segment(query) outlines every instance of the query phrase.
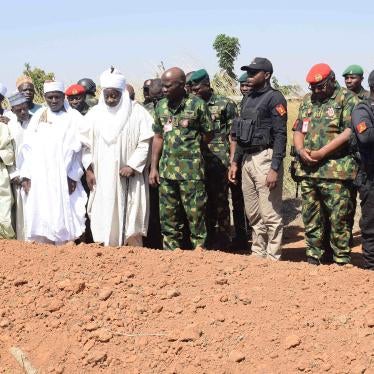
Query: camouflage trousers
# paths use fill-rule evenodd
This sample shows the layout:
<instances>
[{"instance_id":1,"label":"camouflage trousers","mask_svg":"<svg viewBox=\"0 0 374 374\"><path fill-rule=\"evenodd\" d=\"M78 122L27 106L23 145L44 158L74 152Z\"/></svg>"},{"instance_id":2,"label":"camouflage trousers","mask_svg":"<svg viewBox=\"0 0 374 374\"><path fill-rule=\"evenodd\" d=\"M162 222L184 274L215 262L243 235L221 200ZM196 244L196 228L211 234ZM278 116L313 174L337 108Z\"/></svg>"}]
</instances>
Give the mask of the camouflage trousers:
<instances>
[{"instance_id":1,"label":"camouflage trousers","mask_svg":"<svg viewBox=\"0 0 374 374\"><path fill-rule=\"evenodd\" d=\"M206 194L204 182L201 180L173 180L161 178L159 190L160 198L160 209L161 231L163 238L163 249L188 248L195 248L204 244L206 237L205 215L206 201Z\"/></svg>"},{"instance_id":2,"label":"camouflage trousers","mask_svg":"<svg viewBox=\"0 0 374 374\"><path fill-rule=\"evenodd\" d=\"M306 255L320 260L323 255L325 250L324 239L327 235L325 222L327 219L330 226L330 245L333 251L333 260L337 263L349 263L351 250L349 245L351 216L353 213L353 204L349 185L344 181L337 180L308 178L302 180L301 184L302 206L302 216L305 228L305 237L307 246Z\"/></svg>"},{"instance_id":3,"label":"camouflage trousers","mask_svg":"<svg viewBox=\"0 0 374 374\"><path fill-rule=\"evenodd\" d=\"M208 236L208 240L212 239L216 233L222 234L228 236L230 235L230 213L228 197L228 184L227 167L223 166L209 167L205 169L207 199L206 216L206 223Z\"/></svg>"}]
</instances>

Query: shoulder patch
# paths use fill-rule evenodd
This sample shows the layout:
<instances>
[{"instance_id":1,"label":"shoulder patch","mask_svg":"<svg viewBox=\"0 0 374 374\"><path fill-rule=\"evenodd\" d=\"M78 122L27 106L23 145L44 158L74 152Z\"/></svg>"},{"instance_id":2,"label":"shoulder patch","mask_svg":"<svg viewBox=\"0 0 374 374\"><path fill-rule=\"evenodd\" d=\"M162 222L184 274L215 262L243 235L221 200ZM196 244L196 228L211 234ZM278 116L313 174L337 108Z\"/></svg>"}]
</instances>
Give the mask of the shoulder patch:
<instances>
[{"instance_id":1,"label":"shoulder patch","mask_svg":"<svg viewBox=\"0 0 374 374\"><path fill-rule=\"evenodd\" d=\"M287 112L285 108L282 104L278 104L275 108L279 115L282 116L286 114Z\"/></svg>"},{"instance_id":2,"label":"shoulder patch","mask_svg":"<svg viewBox=\"0 0 374 374\"><path fill-rule=\"evenodd\" d=\"M360 122L360 123L356 125L356 129L359 134L360 134L367 130L368 127L367 126L365 122Z\"/></svg>"}]
</instances>

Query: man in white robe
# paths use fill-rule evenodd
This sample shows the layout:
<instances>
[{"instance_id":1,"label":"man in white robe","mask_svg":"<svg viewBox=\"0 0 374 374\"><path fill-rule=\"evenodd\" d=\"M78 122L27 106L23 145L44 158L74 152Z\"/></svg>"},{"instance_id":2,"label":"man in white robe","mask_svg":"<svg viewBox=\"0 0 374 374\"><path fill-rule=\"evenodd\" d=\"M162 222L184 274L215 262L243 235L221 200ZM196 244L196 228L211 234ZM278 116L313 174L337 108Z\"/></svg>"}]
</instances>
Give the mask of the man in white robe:
<instances>
[{"instance_id":1,"label":"man in white robe","mask_svg":"<svg viewBox=\"0 0 374 374\"><path fill-rule=\"evenodd\" d=\"M13 225L16 230L16 236L17 240L25 240L24 229L24 219L21 180L19 174L18 156L22 145L25 132L29 124L31 118L31 114L29 111L29 106L27 98L21 93L17 93L7 97L14 115L13 117L12 115L8 124L8 128L12 138L13 149L15 154L15 164L8 168L9 174L11 181L15 204L13 211Z\"/></svg>"},{"instance_id":2,"label":"man in white robe","mask_svg":"<svg viewBox=\"0 0 374 374\"><path fill-rule=\"evenodd\" d=\"M89 148L89 153L85 155L84 164L87 169L87 182L92 192L89 197L88 210L91 220L91 227L94 241L115 247L124 244L142 246L142 236L146 236L149 216L148 195L148 170L147 165L151 140L153 136L152 126L153 120L146 110L138 103L130 100L124 76L118 71L112 68L101 75L100 80L102 91L98 105L92 108L85 117L89 131L87 133Z\"/></svg>"},{"instance_id":3,"label":"man in white robe","mask_svg":"<svg viewBox=\"0 0 374 374\"><path fill-rule=\"evenodd\" d=\"M87 198L80 181L83 171L81 164L81 143L80 134L83 118L79 112L69 107L64 94L64 85L60 82L45 82L44 87L44 97L48 107L39 109L32 118L25 135L20 155L20 174L24 191L27 196L24 209L26 230L25 235L27 240L32 240L47 243L62 244L76 239L81 236L85 228L85 205Z\"/></svg>"}]
</instances>

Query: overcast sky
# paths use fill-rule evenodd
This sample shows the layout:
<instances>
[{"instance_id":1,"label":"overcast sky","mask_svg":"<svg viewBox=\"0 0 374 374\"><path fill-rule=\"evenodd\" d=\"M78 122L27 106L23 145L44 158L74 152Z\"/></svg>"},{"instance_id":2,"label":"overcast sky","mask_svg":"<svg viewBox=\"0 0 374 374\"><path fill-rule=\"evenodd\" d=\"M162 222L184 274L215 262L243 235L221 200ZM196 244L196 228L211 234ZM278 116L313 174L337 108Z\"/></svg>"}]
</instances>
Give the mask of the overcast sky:
<instances>
[{"instance_id":1,"label":"overcast sky","mask_svg":"<svg viewBox=\"0 0 374 374\"><path fill-rule=\"evenodd\" d=\"M212 44L217 34L222 33L240 38L241 52L236 63L238 75L240 66L248 63L256 56L267 57L273 62L274 74L282 84L298 83L305 87L305 75L313 63L324 62L329 63L339 77L347 65L357 63L363 66L366 78L374 66L374 51L372 46L374 39L374 1L364 0L359 2L345 1L217 1L190 0L186 1L113 1L92 0L88 1L68 0L58 2L48 1L16 1L2 2L1 39L1 66L0 81L7 85L10 92L15 89L15 80L21 73L25 62L55 73L56 78L70 84L85 76L92 77L96 82L101 72L112 64L118 67L126 76L129 82L139 86L146 79L155 75L162 60L166 68L178 65L187 71L205 67L212 75L218 70L217 59Z\"/></svg>"}]
</instances>

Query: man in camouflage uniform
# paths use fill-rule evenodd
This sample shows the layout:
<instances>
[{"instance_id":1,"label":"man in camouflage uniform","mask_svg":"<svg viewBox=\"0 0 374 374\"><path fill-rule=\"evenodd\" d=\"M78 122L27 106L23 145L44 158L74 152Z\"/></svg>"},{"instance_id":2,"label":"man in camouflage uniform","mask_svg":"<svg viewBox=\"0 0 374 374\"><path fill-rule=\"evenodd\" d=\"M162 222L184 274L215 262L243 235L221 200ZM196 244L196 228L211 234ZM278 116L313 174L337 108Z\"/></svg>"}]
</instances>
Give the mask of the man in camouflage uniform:
<instances>
[{"instance_id":1,"label":"man in camouflage uniform","mask_svg":"<svg viewBox=\"0 0 374 374\"><path fill-rule=\"evenodd\" d=\"M357 95L360 100L363 100L369 97L369 91L365 90L362 85L363 77L364 72L362 67L358 65L349 65L345 70L342 75L344 78L347 89L353 92Z\"/></svg>"},{"instance_id":2,"label":"man in camouflage uniform","mask_svg":"<svg viewBox=\"0 0 374 374\"><path fill-rule=\"evenodd\" d=\"M247 81L248 77L248 73L246 72L245 71L238 79L238 81L240 85L240 91L243 97L243 98L249 93L250 89L249 85Z\"/></svg>"},{"instance_id":3,"label":"man in camouflage uniform","mask_svg":"<svg viewBox=\"0 0 374 374\"><path fill-rule=\"evenodd\" d=\"M352 111L358 99L354 94L339 86L335 79L334 73L327 64L317 64L311 68L306 79L310 86L312 93L305 96L300 106L298 116L293 126L294 134L293 141L300 161L297 168L296 175L301 177L302 211L307 247L306 253L309 263L318 265L325 251L324 238L326 234L326 226L324 221L327 220L330 227L330 244L333 251L333 261L338 264L346 264L350 262L350 219L353 209L353 204L351 196L351 184L357 173L357 165L346 144L334 153L326 156L320 150L330 143L350 125Z\"/></svg>"},{"instance_id":4,"label":"man in camouflage uniform","mask_svg":"<svg viewBox=\"0 0 374 374\"><path fill-rule=\"evenodd\" d=\"M206 103L198 97L187 94L185 90L186 77L183 71L177 67L167 70L161 77L165 98L160 101L155 108L154 123L153 129L155 133L152 146L152 153L151 170L149 179L151 186L160 185L160 207L161 229L163 237L163 245L165 249L174 249L179 247L190 247L194 248L203 246L206 238L206 230L204 218L205 214L206 195L204 181L204 172L201 145L210 141L213 134L213 126ZM189 242L186 246L183 239L189 229ZM187 218L188 228L185 224Z\"/></svg>"},{"instance_id":5,"label":"man in camouflage uniform","mask_svg":"<svg viewBox=\"0 0 374 374\"><path fill-rule=\"evenodd\" d=\"M231 129L233 119L237 116L236 106L233 101L223 96L214 93L210 85L209 75L205 69L201 69L194 72L191 77L192 87L192 92L207 103L211 119L214 125L214 138L203 150L205 165L206 191L208 196L206 214L207 236L207 247L226 249L230 243L230 214L228 198L228 180L227 175L229 164L229 136Z\"/></svg>"},{"instance_id":6,"label":"man in camouflage uniform","mask_svg":"<svg viewBox=\"0 0 374 374\"><path fill-rule=\"evenodd\" d=\"M82 78L76 83L84 87L86 92L86 102L90 108L98 104L98 100L96 97L96 85L94 81L92 79L88 78Z\"/></svg>"}]
</instances>

